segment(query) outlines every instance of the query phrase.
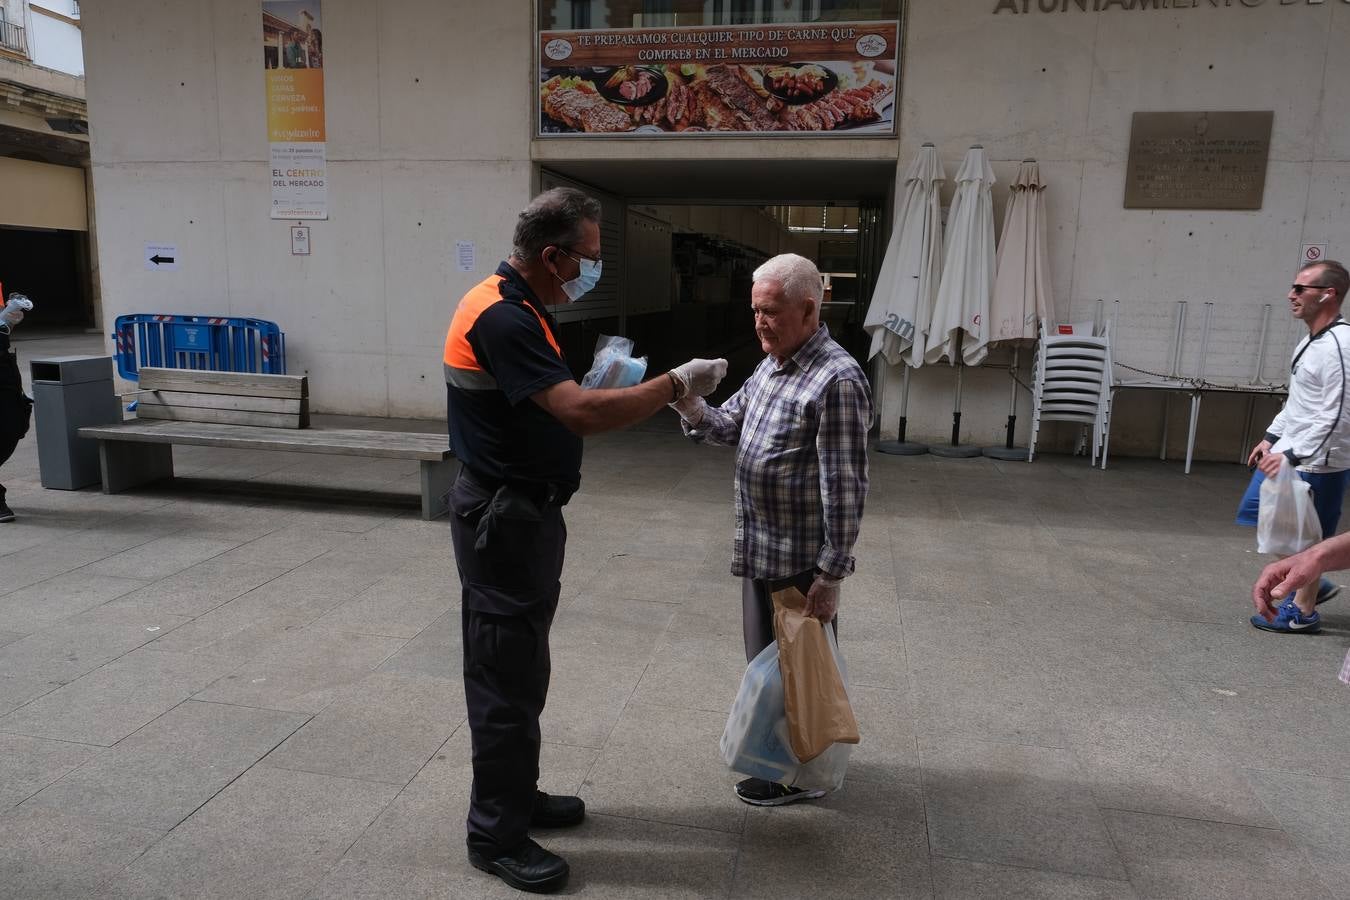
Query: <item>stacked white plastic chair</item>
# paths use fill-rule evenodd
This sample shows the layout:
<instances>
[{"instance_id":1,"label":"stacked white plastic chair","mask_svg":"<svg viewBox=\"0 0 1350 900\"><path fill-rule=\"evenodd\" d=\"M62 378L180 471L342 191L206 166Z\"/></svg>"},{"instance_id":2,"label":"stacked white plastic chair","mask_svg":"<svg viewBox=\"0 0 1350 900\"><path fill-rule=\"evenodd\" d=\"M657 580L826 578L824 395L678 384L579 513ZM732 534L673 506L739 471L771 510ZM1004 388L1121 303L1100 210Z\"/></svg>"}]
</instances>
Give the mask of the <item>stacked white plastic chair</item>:
<instances>
[{"instance_id":1,"label":"stacked white plastic chair","mask_svg":"<svg viewBox=\"0 0 1350 900\"><path fill-rule=\"evenodd\" d=\"M1091 436L1088 451L1091 464L1105 468L1110 429L1113 369L1108 327L1103 327L1100 334L1094 334L1092 325L1054 326L1042 320L1034 365L1033 416L1029 447L1029 461L1034 458L1041 424L1046 421L1065 421L1082 423L1085 438L1090 427Z\"/></svg>"}]
</instances>

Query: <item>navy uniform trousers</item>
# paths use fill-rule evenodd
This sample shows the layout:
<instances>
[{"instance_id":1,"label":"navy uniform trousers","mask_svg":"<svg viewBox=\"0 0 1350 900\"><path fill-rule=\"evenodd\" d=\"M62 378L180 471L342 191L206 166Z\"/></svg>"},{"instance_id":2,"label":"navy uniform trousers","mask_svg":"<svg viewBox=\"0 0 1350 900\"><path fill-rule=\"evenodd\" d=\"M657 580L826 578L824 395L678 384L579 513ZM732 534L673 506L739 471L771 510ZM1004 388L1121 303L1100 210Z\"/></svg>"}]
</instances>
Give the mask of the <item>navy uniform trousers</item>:
<instances>
[{"instance_id":1,"label":"navy uniform trousers","mask_svg":"<svg viewBox=\"0 0 1350 900\"><path fill-rule=\"evenodd\" d=\"M462 592L463 676L472 744L473 783L467 824L469 848L492 855L512 850L525 840L534 808L539 774L540 734L539 719L545 704L550 677L549 632L559 599L566 533L560 507L548 502L532 507L537 517L494 517L484 547L482 521L494 506L494 492L463 471L449 493L452 535Z\"/></svg>"},{"instance_id":2,"label":"navy uniform trousers","mask_svg":"<svg viewBox=\"0 0 1350 900\"><path fill-rule=\"evenodd\" d=\"M8 349L6 337L0 336L0 465L8 460L19 442L27 433L31 418L32 403L23 392L21 379L15 355ZM0 501L5 500L5 488L0 484Z\"/></svg>"}]
</instances>

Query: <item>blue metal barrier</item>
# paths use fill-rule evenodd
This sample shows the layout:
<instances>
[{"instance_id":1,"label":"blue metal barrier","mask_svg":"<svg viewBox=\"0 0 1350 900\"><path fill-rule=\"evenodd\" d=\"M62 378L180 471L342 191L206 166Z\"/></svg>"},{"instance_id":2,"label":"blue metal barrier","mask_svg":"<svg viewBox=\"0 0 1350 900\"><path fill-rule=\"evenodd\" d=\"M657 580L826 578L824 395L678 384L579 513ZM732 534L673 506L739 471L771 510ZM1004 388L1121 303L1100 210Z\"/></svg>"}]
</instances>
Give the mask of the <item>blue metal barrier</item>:
<instances>
[{"instance_id":1,"label":"blue metal barrier","mask_svg":"<svg viewBox=\"0 0 1350 900\"><path fill-rule=\"evenodd\" d=\"M286 372L284 335L275 323L251 318L148 314L130 314L117 317L112 336L118 373L127 380L137 380L140 366L202 370L282 374Z\"/></svg>"}]
</instances>

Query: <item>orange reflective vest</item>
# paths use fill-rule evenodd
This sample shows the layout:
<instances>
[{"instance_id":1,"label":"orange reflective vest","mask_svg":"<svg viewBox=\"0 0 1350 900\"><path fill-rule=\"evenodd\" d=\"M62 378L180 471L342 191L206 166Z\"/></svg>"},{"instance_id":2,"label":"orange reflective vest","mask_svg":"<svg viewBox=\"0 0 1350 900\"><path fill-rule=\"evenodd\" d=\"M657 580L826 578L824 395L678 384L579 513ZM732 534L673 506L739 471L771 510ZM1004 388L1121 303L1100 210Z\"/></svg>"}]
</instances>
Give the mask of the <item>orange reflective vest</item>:
<instances>
[{"instance_id":1,"label":"orange reflective vest","mask_svg":"<svg viewBox=\"0 0 1350 900\"><path fill-rule=\"evenodd\" d=\"M502 275L494 273L469 291L462 299L452 319L445 341L443 359L447 382L465 387L490 387L481 380L485 374L468 339L468 334L481 314L491 305L505 300L501 291ZM548 342L561 359L565 358L558 342L541 313L532 304L524 303L535 315ZM466 380L473 384L462 384ZM475 379L470 373L478 374Z\"/></svg>"}]
</instances>

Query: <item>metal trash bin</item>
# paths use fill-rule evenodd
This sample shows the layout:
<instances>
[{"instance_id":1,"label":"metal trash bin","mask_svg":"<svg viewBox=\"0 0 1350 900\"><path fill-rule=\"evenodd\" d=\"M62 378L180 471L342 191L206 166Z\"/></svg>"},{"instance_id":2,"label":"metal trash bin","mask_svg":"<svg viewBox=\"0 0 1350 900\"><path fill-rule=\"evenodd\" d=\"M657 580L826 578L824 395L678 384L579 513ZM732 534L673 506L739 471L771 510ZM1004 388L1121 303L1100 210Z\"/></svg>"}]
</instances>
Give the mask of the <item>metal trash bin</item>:
<instances>
[{"instance_id":1,"label":"metal trash bin","mask_svg":"<svg viewBox=\"0 0 1350 900\"><path fill-rule=\"evenodd\" d=\"M112 357L67 356L32 360L30 372L41 486L50 489L73 490L102 482L97 441L78 438L77 429L82 426L111 424L123 420L120 405L114 390Z\"/></svg>"}]
</instances>

